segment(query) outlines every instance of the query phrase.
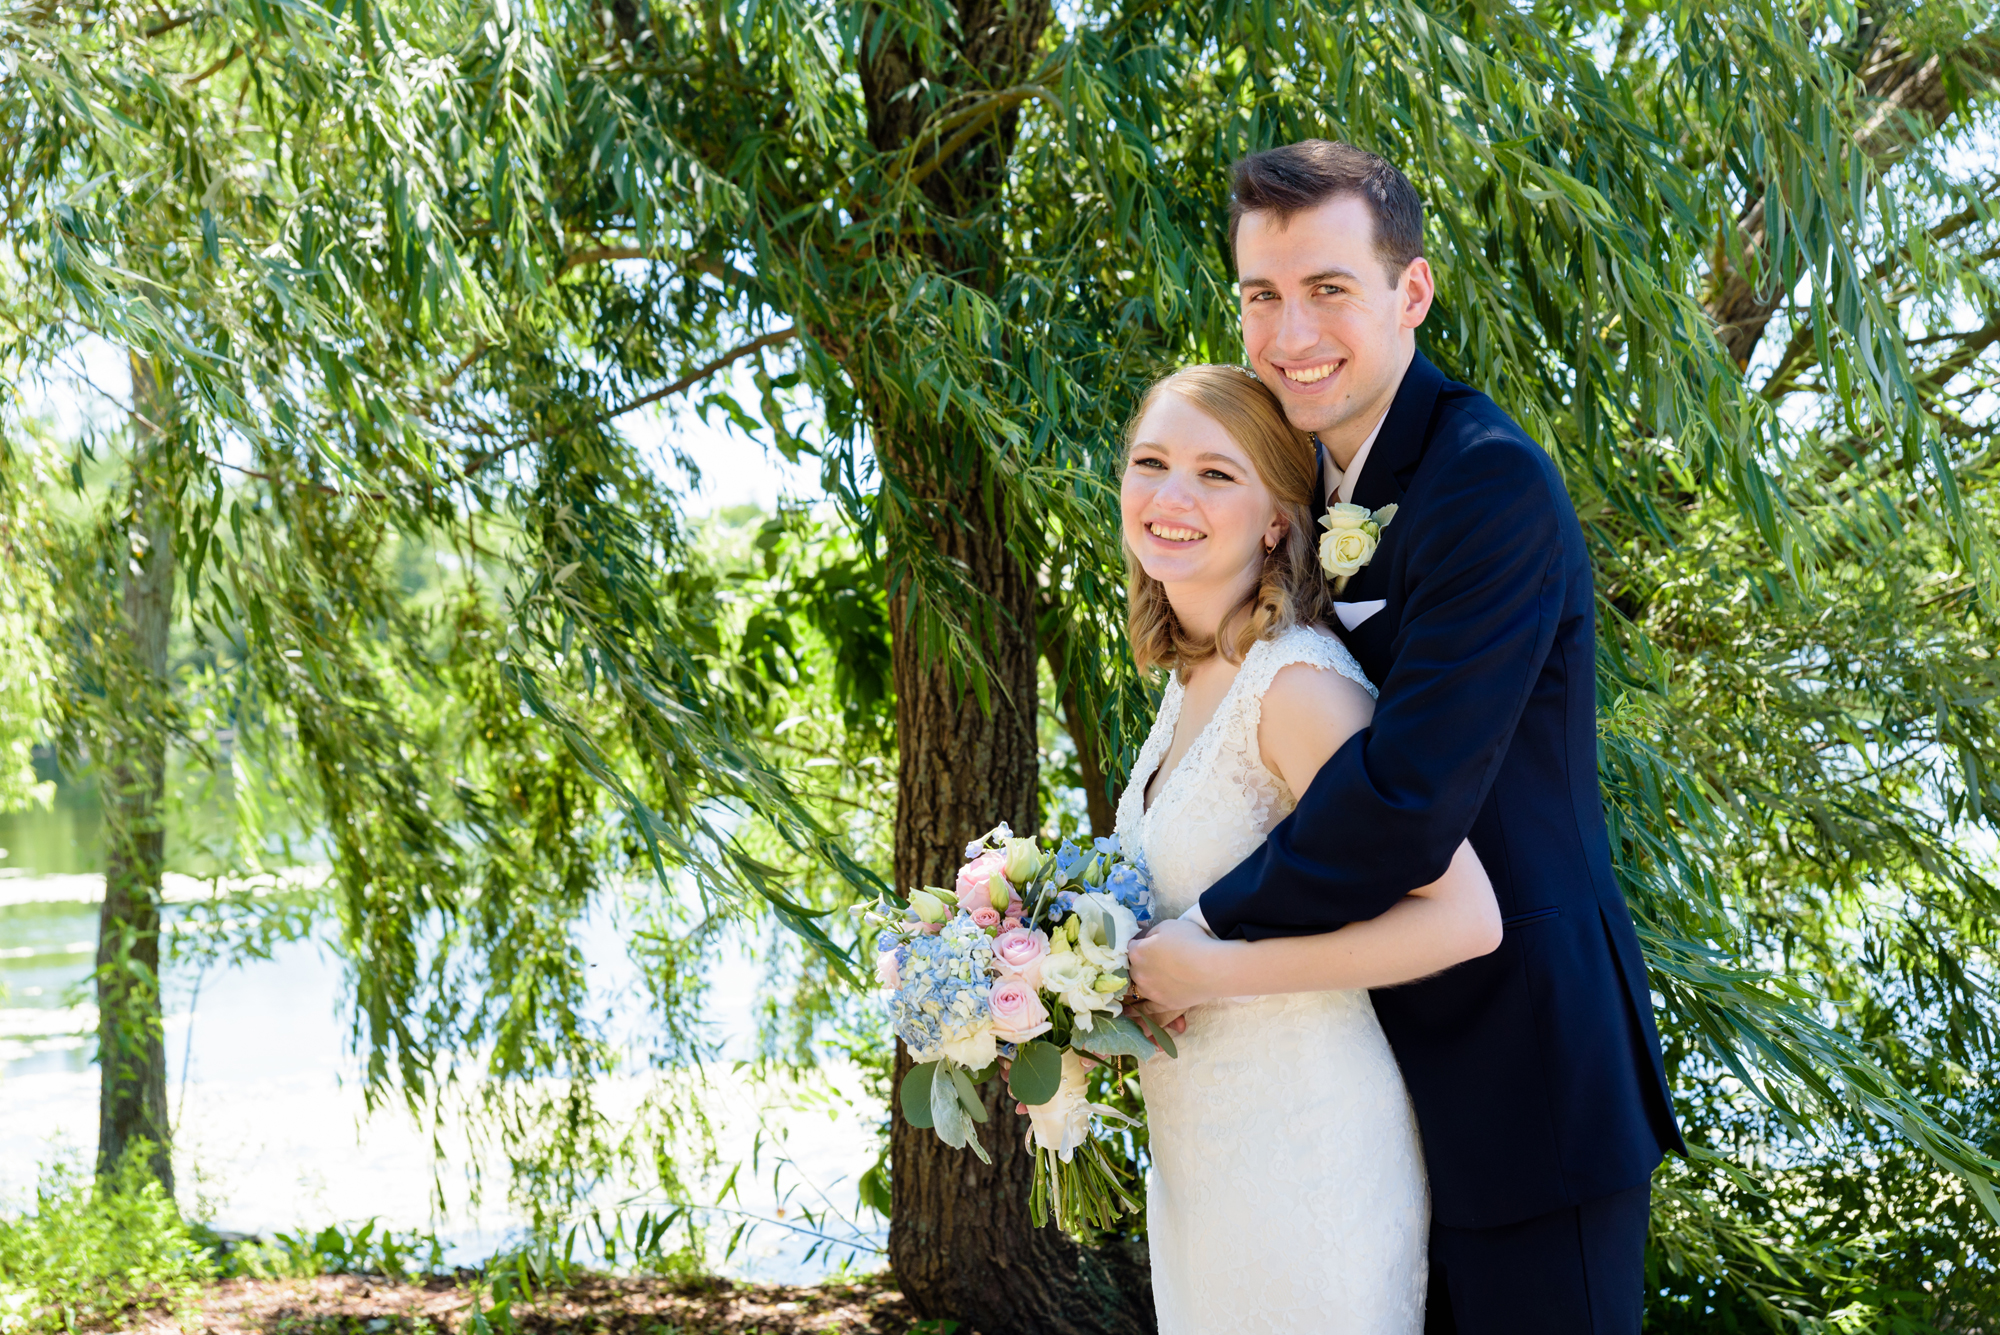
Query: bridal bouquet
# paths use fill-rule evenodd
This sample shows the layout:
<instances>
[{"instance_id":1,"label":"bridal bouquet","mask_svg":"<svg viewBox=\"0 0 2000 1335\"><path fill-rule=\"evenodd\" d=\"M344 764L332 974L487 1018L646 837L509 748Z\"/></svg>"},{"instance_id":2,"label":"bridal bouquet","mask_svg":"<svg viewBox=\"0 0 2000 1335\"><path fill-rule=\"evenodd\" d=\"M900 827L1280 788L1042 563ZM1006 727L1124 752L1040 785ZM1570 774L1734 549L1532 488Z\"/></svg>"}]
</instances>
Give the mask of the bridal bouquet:
<instances>
[{"instance_id":1,"label":"bridal bouquet","mask_svg":"<svg viewBox=\"0 0 2000 1335\"><path fill-rule=\"evenodd\" d=\"M905 904L884 898L868 916L881 925L876 973L888 992L893 1026L919 1064L908 1073L898 1094L906 1119L991 1162L974 1128L988 1116L976 1089L1006 1066L1009 1093L1027 1108L1037 1165L1031 1207L1038 1226L1052 1213L1065 1230L1111 1227L1118 1213L1136 1210L1118 1165L1091 1134L1094 1120L1131 1120L1087 1096L1088 1066L1143 1058L1154 1051L1154 1039L1171 1055L1172 1037L1121 1013L1131 995L1126 952L1131 939L1152 919L1153 896L1141 868L1120 856L1117 838L1096 839L1088 852L1068 842L1049 852L1034 838L1016 838L1005 823L968 845L953 887L910 890Z\"/></svg>"}]
</instances>

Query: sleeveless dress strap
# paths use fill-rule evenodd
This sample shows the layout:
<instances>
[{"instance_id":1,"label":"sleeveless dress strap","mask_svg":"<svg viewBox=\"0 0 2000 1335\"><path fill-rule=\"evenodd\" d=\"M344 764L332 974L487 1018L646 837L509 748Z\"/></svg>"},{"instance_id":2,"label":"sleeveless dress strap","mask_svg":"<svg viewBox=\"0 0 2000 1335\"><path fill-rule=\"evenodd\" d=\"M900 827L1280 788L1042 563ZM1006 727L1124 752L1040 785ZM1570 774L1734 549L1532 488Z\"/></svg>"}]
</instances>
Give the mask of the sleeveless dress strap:
<instances>
[{"instance_id":1,"label":"sleeveless dress strap","mask_svg":"<svg viewBox=\"0 0 2000 1335\"><path fill-rule=\"evenodd\" d=\"M1263 699L1279 671L1300 662L1346 677L1362 687L1374 699L1379 693L1346 646L1329 632L1315 626L1301 625L1290 628L1271 640L1258 643L1246 657L1234 695L1234 734L1253 743L1260 724Z\"/></svg>"}]
</instances>

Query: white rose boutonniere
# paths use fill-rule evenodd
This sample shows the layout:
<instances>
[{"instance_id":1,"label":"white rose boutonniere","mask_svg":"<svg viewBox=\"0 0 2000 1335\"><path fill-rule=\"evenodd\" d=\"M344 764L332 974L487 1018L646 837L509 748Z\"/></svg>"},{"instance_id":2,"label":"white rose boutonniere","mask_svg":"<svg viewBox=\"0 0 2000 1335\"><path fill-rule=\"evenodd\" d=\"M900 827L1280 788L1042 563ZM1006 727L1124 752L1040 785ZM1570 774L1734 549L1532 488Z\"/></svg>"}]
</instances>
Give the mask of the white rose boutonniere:
<instances>
[{"instance_id":1,"label":"white rose boutonniere","mask_svg":"<svg viewBox=\"0 0 2000 1335\"><path fill-rule=\"evenodd\" d=\"M1382 531L1395 517L1399 506L1392 504L1373 511L1356 504L1341 502L1331 506L1320 522L1326 530L1320 541L1319 551L1322 567L1331 579L1335 593L1342 592L1351 576L1371 560L1379 544Z\"/></svg>"}]
</instances>

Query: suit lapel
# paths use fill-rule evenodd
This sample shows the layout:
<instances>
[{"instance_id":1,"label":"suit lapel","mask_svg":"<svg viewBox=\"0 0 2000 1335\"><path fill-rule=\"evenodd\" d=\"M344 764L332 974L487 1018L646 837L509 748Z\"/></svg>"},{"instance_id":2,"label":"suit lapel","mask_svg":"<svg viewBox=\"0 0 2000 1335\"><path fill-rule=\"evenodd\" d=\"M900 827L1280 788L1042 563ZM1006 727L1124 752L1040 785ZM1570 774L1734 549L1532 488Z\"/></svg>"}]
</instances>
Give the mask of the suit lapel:
<instances>
[{"instance_id":1,"label":"suit lapel","mask_svg":"<svg viewBox=\"0 0 2000 1335\"><path fill-rule=\"evenodd\" d=\"M1419 351L1414 356L1356 484L1353 501L1372 510L1401 501L1428 443L1432 416L1445 376ZM1394 627L1401 615L1399 606L1383 609L1350 633L1341 627L1341 635L1372 677L1378 678L1388 665L1383 661L1390 639L1375 632ZM1374 560L1359 570L1339 596L1339 602L1360 602L1390 598L1389 564L1379 549ZM1383 536L1385 545L1395 540L1394 520Z\"/></svg>"}]
</instances>

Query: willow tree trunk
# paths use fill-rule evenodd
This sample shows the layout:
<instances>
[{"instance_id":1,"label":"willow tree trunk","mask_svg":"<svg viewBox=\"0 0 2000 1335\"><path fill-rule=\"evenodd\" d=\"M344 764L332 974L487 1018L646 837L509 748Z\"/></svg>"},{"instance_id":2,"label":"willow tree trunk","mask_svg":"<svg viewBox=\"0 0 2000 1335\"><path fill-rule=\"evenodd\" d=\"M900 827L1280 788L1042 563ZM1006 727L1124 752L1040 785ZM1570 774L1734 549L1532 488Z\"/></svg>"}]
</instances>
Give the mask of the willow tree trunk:
<instances>
[{"instance_id":1,"label":"willow tree trunk","mask_svg":"<svg viewBox=\"0 0 2000 1335\"><path fill-rule=\"evenodd\" d=\"M944 1145L931 1130L911 1127L892 1099L892 1214L889 1254L899 1285L919 1315L964 1321L983 1335L1139 1335L1154 1326L1143 1241L1116 1238L1097 1248L1080 1248L1052 1227L1034 1229L1028 1212L1033 1158L1023 1143L1027 1125L997 1079L982 1088L990 1120L978 1129L992 1163ZM1036 732L1037 666L1031 581L1010 549L1004 526L940 525L934 541L999 611L1003 628L986 644L990 709L927 652L901 597L892 606L899 757L895 872L898 885L951 885L968 840L1004 818L1019 832L1035 829L1038 752ZM972 514L976 483L964 479L958 501ZM913 1063L899 1042L896 1065L897 1084Z\"/></svg>"},{"instance_id":2,"label":"willow tree trunk","mask_svg":"<svg viewBox=\"0 0 2000 1335\"><path fill-rule=\"evenodd\" d=\"M101 637L100 671L105 693L95 738L106 834L106 880L96 964L101 1082L97 1172L108 1176L134 1146L144 1141L147 1166L171 1197L173 1190L159 970L160 911L164 846L161 818L169 711L167 655L174 583L170 486L165 468L177 414L170 389L156 364L133 353L133 479L124 535L115 559L122 570L121 622Z\"/></svg>"}]
</instances>

